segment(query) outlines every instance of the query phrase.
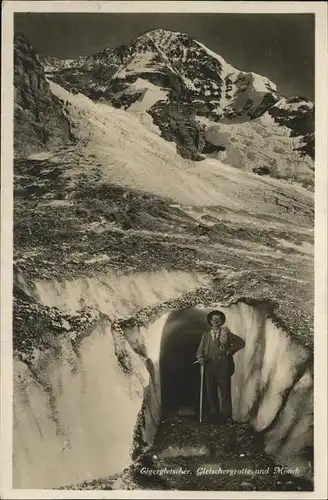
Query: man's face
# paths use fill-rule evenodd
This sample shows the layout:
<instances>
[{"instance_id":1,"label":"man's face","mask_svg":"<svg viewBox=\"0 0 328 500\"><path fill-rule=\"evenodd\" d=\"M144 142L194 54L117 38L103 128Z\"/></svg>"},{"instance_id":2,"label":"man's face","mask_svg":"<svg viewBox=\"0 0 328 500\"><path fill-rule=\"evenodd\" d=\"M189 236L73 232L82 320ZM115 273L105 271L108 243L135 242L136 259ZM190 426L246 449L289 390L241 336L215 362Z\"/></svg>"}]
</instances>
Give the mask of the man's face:
<instances>
[{"instance_id":1,"label":"man's face","mask_svg":"<svg viewBox=\"0 0 328 500\"><path fill-rule=\"evenodd\" d=\"M211 323L212 327L217 328L223 325L224 323L223 317L220 315L214 315L212 318Z\"/></svg>"}]
</instances>

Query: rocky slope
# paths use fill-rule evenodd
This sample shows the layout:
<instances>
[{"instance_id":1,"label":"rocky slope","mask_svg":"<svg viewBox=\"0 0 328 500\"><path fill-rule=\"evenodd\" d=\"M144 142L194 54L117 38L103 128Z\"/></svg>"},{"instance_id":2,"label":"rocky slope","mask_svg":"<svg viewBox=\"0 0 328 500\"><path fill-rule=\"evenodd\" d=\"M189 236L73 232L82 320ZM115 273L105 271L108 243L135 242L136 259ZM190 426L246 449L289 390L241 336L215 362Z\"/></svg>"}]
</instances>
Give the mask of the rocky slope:
<instances>
[{"instance_id":1,"label":"rocky slope","mask_svg":"<svg viewBox=\"0 0 328 500\"><path fill-rule=\"evenodd\" d=\"M140 36L127 45L112 50L108 49L94 55L66 61L47 58L43 61L48 74L53 80L70 90L82 92L91 98L109 101L113 105L125 109L148 111L165 139L176 143L178 152L184 157L199 161L209 154L218 154L221 159L234 166L261 174L266 173L276 177L290 178L302 182L307 186L313 186L314 130L314 114L313 103L301 97L286 99L278 93L275 84L259 74L242 72L228 64L224 59L184 33L175 33L158 29ZM217 131L214 137L212 132L213 126ZM263 149L268 151L267 155L262 155ZM289 164L284 160L288 156Z\"/></svg>"},{"instance_id":2,"label":"rocky slope","mask_svg":"<svg viewBox=\"0 0 328 500\"><path fill-rule=\"evenodd\" d=\"M28 154L51 149L67 144L73 139L68 118L64 112L62 102L52 94L45 76L44 69L28 40L22 35L16 35L14 42L14 148L15 156L24 156Z\"/></svg>"}]
</instances>

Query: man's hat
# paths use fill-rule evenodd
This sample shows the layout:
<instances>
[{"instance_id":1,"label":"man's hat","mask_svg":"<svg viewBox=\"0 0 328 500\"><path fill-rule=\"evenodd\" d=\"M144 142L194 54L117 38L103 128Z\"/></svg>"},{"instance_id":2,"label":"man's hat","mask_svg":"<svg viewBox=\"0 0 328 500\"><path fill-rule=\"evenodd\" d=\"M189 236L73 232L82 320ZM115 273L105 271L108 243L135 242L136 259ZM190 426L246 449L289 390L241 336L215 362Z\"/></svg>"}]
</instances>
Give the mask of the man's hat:
<instances>
[{"instance_id":1,"label":"man's hat","mask_svg":"<svg viewBox=\"0 0 328 500\"><path fill-rule=\"evenodd\" d=\"M211 311L207 316L207 321L211 326L211 321L213 316L216 315L218 315L222 317L224 323L226 321L226 317L224 313L223 312L218 310L213 310L215 311Z\"/></svg>"}]
</instances>

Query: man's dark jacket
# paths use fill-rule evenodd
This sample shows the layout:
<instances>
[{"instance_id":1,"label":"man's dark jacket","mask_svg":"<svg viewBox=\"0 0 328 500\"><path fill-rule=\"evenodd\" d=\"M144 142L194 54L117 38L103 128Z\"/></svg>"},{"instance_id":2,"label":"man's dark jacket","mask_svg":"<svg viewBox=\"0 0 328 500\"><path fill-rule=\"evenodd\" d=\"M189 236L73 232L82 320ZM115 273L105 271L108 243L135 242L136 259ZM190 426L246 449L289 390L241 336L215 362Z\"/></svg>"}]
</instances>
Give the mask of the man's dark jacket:
<instances>
[{"instance_id":1,"label":"man's dark jacket","mask_svg":"<svg viewBox=\"0 0 328 500\"><path fill-rule=\"evenodd\" d=\"M227 332L227 341L223 351L219 348L220 344L219 340L212 341L211 331L206 331L203 335L196 354L198 360L202 359L206 362L213 361L218 363L218 368L224 364L221 362L221 358L226 357L228 364L228 375L233 375L235 367L234 366L233 355L245 346L244 340L230 331L228 327L224 326L220 329Z\"/></svg>"}]
</instances>

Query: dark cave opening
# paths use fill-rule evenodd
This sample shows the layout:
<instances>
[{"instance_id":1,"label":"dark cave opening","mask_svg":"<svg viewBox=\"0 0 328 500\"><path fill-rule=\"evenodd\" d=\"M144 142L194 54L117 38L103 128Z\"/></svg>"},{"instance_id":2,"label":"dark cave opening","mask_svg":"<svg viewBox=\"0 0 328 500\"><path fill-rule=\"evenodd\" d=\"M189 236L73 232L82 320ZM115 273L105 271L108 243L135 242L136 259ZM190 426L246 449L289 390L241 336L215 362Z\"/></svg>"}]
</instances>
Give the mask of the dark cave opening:
<instances>
[{"instance_id":1,"label":"dark cave opening","mask_svg":"<svg viewBox=\"0 0 328 500\"><path fill-rule=\"evenodd\" d=\"M198 414L199 410L200 382L200 365L196 362L196 352L201 339L202 333L209 328L206 319L206 312L203 310L198 310L194 308L189 308L178 311L171 312L164 329L161 345L160 367L161 379L162 409L162 415L165 416L171 413L176 413L180 410Z\"/></svg>"}]
</instances>

